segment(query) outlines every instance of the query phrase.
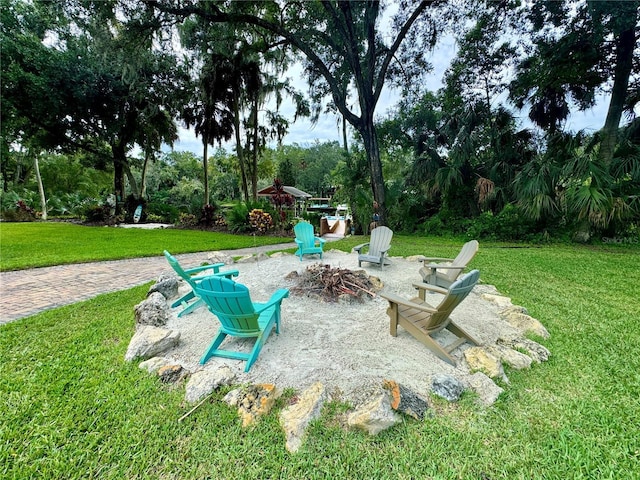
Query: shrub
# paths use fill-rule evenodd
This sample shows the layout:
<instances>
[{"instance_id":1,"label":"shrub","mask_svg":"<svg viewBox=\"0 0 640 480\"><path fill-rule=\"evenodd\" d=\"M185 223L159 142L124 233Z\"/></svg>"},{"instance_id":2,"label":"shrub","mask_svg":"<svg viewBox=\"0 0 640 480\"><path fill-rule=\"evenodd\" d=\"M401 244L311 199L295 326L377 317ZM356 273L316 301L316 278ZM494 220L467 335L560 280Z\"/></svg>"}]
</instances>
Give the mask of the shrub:
<instances>
[{"instance_id":1,"label":"shrub","mask_svg":"<svg viewBox=\"0 0 640 480\"><path fill-rule=\"evenodd\" d=\"M152 216L155 218L160 218L159 222L175 224L179 221L180 212L178 208L172 205L168 204L163 201L150 201L147 205L147 218L149 221Z\"/></svg>"},{"instance_id":2,"label":"shrub","mask_svg":"<svg viewBox=\"0 0 640 480\"><path fill-rule=\"evenodd\" d=\"M248 218L249 211L245 203L239 203L233 206L233 207L227 214L226 220L230 230L234 233L241 233L249 231L251 229Z\"/></svg>"},{"instance_id":3,"label":"shrub","mask_svg":"<svg viewBox=\"0 0 640 480\"><path fill-rule=\"evenodd\" d=\"M95 223L107 223L110 219L110 206L103 204L89 204L85 206L82 216L86 222Z\"/></svg>"},{"instance_id":4,"label":"shrub","mask_svg":"<svg viewBox=\"0 0 640 480\"><path fill-rule=\"evenodd\" d=\"M535 222L524 217L519 209L515 206L508 204L496 216L490 212L485 212L470 221L466 234L468 238L485 238L494 240L513 241L538 241L542 240L543 236Z\"/></svg>"},{"instance_id":5,"label":"shrub","mask_svg":"<svg viewBox=\"0 0 640 480\"><path fill-rule=\"evenodd\" d=\"M208 204L203 207L201 211L200 223L207 226L213 226L217 216L217 205L213 204Z\"/></svg>"},{"instance_id":6,"label":"shrub","mask_svg":"<svg viewBox=\"0 0 640 480\"><path fill-rule=\"evenodd\" d=\"M462 235L466 233L472 220L455 216L449 211L443 210L422 223L420 230L427 234L440 236L445 235Z\"/></svg>"},{"instance_id":7,"label":"shrub","mask_svg":"<svg viewBox=\"0 0 640 480\"><path fill-rule=\"evenodd\" d=\"M164 221L163 217L161 216L149 213L147 216L147 221L151 223L163 223Z\"/></svg>"},{"instance_id":8,"label":"shrub","mask_svg":"<svg viewBox=\"0 0 640 480\"><path fill-rule=\"evenodd\" d=\"M320 229L320 224L322 216L322 214L321 213L313 212L305 212L302 216L303 219L313 225L315 231L319 231Z\"/></svg>"},{"instance_id":9,"label":"shrub","mask_svg":"<svg viewBox=\"0 0 640 480\"><path fill-rule=\"evenodd\" d=\"M249 223L251 227L261 233L265 233L274 226L272 217L269 213L265 212L261 209L254 209L249 212Z\"/></svg>"},{"instance_id":10,"label":"shrub","mask_svg":"<svg viewBox=\"0 0 640 480\"><path fill-rule=\"evenodd\" d=\"M188 213L180 213L179 219L178 221L179 225L184 226L194 226L198 224L198 221L196 216L192 214Z\"/></svg>"},{"instance_id":11,"label":"shrub","mask_svg":"<svg viewBox=\"0 0 640 480\"><path fill-rule=\"evenodd\" d=\"M24 222L28 222L36 220L37 214L35 210L29 206L22 200L18 200L15 205L14 209L4 211L3 218L7 221Z\"/></svg>"},{"instance_id":12,"label":"shrub","mask_svg":"<svg viewBox=\"0 0 640 480\"><path fill-rule=\"evenodd\" d=\"M257 230L251 225L249 214L252 210L260 210L270 216L273 223L273 215L275 212L268 202L253 202L239 203L233 206L233 208L226 213L226 222L230 230L234 233L241 233L255 231Z\"/></svg>"}]
</instances>

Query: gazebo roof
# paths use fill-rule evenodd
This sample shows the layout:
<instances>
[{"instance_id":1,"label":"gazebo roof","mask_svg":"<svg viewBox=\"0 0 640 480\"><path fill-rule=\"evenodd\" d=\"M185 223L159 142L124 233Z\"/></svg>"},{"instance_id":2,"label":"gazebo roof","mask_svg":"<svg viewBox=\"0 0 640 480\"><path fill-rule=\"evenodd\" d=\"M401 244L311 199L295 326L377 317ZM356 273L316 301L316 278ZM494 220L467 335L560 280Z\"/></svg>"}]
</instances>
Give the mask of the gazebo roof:
<instances>
[{"instance_id":1,"label":"gazebo roof","mask_svg":"<svg viewBox=\"0 0 640 480\"><path fill-rule=\"evenodd\" d=\"M303 191L291 186L284 186L283 190L287 193L298 199L307 199L313 196ZM258 191L257 194L259 196L270 196L275 193L275 189L272 185Z\"/></svg>"}]
</instances>

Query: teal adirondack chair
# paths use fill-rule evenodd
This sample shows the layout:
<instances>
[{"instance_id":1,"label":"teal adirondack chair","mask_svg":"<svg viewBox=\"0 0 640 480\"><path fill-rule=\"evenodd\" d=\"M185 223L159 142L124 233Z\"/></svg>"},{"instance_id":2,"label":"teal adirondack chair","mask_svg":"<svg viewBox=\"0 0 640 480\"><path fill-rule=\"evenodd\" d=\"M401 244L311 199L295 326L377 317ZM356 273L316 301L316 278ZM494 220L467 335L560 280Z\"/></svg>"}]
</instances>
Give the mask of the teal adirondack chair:
<instances>
[{"instance_id":1,"label":"teal adirondack chair","mask_svg":"<svg viewBox=\"0 0 640 480\"><path fill-rule=\"evenodd\" d=\"M358 245L354 249L358 254L358 264L360 267L363 261L377 264L381 267L390 263L386 255L391 246L391 242L393 235L392 230L385 226L381 226L371 230L370 242Z\"/></svg>"},{"instance_id":2,"label":"teal adirondack chair","mask_svg":"<svg viewBox=\"0 0 640 480\"><path fill-rule=\"evenodd\" d=\"M323 253L323 247L326 242L326 240L319 237L315 236L313 226L307 222L299 222L294 227L295 241L298 246L298 250L294 253L299 256L301 262L304 254L319 254L321 260Z\"/></svg>"},{"instance_id":3,"label":"teal adirondack chair","mask_svg":"<svg viewBox=\"0 0 640 480\"><path fill-rule=\"evenodd\" d=\"M289 295L288 289L278 289L266 303L255 303L251 300L248 288L244 285L219 276L211 276L198 283L195 288L196 293L206 304L210 312L216 316L220 322L220 328L217 335L200 360L200 364L205 364L208 359L213 356L247 361L244 371L248 372L258 356L271 331L274 327L277 335L279 331L281 301ZM256 341L250 353L219 349L220 345L228 335L246 338L256 337Z\"/></svg>"},{"instance_id":4,"label":"teal adirondack chair","mask_svg":"<svg viewBox=\"0 0 640 480\"><path fill-rule=\"evenodd\" d=\"M204 305L201 299L197 298L194 289L195 284L201 280L212 275L220 275L228 278L237 277L239 273L238 270L232 270L220 271L220 267L224 267L225 263L218 263L200 266L187 269L183 269L175 257L165 250L164 254L168 262L176 273L191 287L192 290L171 304L171 309L183 305L183 310L178 313L178 317L185 315ZM212 270L210 274L195 275L208 270Z\"/></svg>"}]
</instances>

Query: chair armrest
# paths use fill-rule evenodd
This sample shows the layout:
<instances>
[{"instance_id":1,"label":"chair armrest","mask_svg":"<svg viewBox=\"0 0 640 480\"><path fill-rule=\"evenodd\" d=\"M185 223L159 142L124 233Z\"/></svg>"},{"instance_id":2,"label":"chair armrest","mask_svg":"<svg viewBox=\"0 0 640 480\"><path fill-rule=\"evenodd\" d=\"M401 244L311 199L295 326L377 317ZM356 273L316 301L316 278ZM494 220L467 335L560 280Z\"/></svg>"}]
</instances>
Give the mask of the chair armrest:
<instances>
[{"instance_id":1,"label":"chair armrest","mask_svg":"<svg viewBox=\"0 0 640 480\"><path fill-rule=\"evenodd\" d=\"M221 271L217 273L214 274L218 276L223 276L228 278L231 279L231 277L236 277L239 275L239 271L234 269L235 270L229 270Z\"/></svg>"},{"instance_id":2,"label":"chair armrest","mask_svg":"<svg viewBox=\"0 0 640 480\"><path fill-rule=\"evenodd\" d=\"M289 289L279 289L272 295L268 302L264 303L254 303L254 306L256 313L260 313L266 309L276 304L278 304L285 298L289 297Z\"/></svg>"},{"instance_id":3,"label":"chair armrest","mask_svg":"<svg viewBox=\"0 0 640 480\"><path fill-rule=\"evenodd\" d=\"M422 259L422 262L426 264L428 262L451 262L455 259L450 258L434 257L430 257Z\"/></svg>"},{"instance_id":4,"label":"chair armrest","mask_svg":"<svg viewBox=\"0 0 640 480\"><path fill-rule=\"evenodd\" d=\"M427 290L446 295L449 291L448 289L440 287L425 283L412 283L413 287L419 290Z\"/></svg>"},{"instance_id":5,"label":"chair armrest","mask_svg":"<svg viewBox=\"0 0 640 480\"><path fill-rule=\"evenodd\" d=\"M193 275L195 273L207 270L213 270L215 274L219 272L219 268L224 266L226 264L219 262L219 263L204 265L187 269L185 269L185 273L189 275Z\"/></svg>"},{"instance_id":6,"label":"chair armrest","mask_svg":"<svg viewBox=\"0 0 640 480\"><path fill-rule=\"evenodd\" d=\"M208 278L214 276L221 276L229 278L233 277L237 277L239 275L239 271L237 270L224 270L226 271L221 271L216 273L200 275L192 277L191 278L192 281L200 281L206 278Z\"/></svg>"},{"instance_id":7,"label":"chair armrest","mask_svg":"<svg viewBox=\"0 0 640 480\"><path fill-rule=\"evenodd\" d=\"M358 245L352 248L359 254L362 248L369 245L369 243L365 243Z\"/></svg>"},{"instance_id":8,"label":"chair armrest","mask_svg":"<svg viewBox=\"0 0 640 480\"><path fill-rule=\"evenodd\" d=\"M388 248L384 249L382 249L380 250L381 254L384 254L382 255L386 254L391 247L389 246Z\"/></svg>"},{"instance_id":9,"label":"chair armrest","mask_svg":"<svg viewBox=\"0 0 640 480\"><path fill-rule=\"evenodd\" d=\"M426 264L425 263L424 268L439 269L463 269L464 267L460 265L451 265L431 264Z\"/></svg>"},{"instance_id":10,"label":"chair armrest","mask_svg":"<svg viewBox=\"0 0 640 480\"><path fill-rule=\"evenodd\" d=\"M410 308L414 308L426 312L431 313L435 313L438 311L432 307L428 306L424 304L418 304L397 295L388 293L379 295L389 301L390 304L396 304L405 306Z\"/></svg>"},{"instance_id":11,"label":"chair armrest","mask_svg":"<svg viewBox=\"0 0 640 480\"><path fill-rule=\"evenodd\" d=\"M302 246L303 242L300 240L296 238L294 239L295 243L299 246Z\"/></svg>"},{"instance_id":12,"label":"chair armrest","mask_svg":"<svg viewBox=\"0 0 640 480\"><path fill-rule=\"evenodd\" d=\"M326 239L325 239L318 237L314 237L314 241L317 241L321 244L319 245L324 245L326 243Z\"/></svg>"}]
</instances>

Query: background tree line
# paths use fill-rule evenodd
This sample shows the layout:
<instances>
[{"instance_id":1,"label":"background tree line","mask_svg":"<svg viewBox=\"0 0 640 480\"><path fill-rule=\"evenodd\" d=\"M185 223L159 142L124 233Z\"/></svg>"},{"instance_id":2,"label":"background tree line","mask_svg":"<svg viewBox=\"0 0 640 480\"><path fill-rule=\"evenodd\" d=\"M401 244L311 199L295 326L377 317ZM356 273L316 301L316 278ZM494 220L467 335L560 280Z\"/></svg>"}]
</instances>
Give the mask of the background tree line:
<instances>
[{"instance_id":1,"label":"background tree line","mask_svg":"<svg viewBox=\"0 0 640 480\"><path fill-rule=\"evenodd\" d=\"M257 190L277 176L318 197L335 189L335 200L351 205L361 230L366 230L374 201L379 203L384 222L396 230L446 232L517 238L574 232L636 235L640 214L639 122L635 114L639 97L638 1L475 2L459 1L391 2L386 9L380 2L180 2L169 0L131 0L54 2L5 0L2 9L2 204L5 211L18 196L31 208L65 210L53 205L64 194L46 183L52 164L62 177L80 167L89 188L71 181L65 194L97 198L115 192L118 210L141 200L201 217L207 205L239 199L255 203ZM300 116L318 117L329 114L350 126L351 139L345 134L343 145L286 146L280 143L290 124ZM459 49L436 92L423 79L430 68L426 55L438 49L443 36L454 36ZM610 100L600 131L590 134L565 129L570 113L591 108L602 93ZM202 160L183 153L161 154L161 144L173 145L180 123L194 129L205 147ZM393 112L375 112L384 85L394 86L402 97ZM284 74L294 61L303 62L308 87L306 94ZM207 147L226 140L235 146L232 154L219 150L210 155ZM295 117L286 119L279 111L284 100L295 103ZM99 171L111 174L112 186L106 185ZM516 115L526 111L530 121L524 124ZM159 182L158 172L177 177Z\"/></svg>"}]
</instances>

